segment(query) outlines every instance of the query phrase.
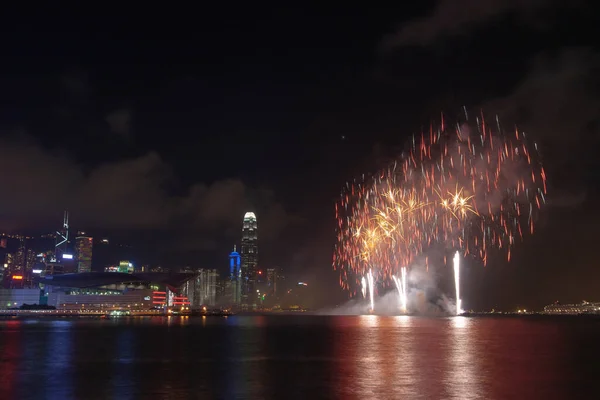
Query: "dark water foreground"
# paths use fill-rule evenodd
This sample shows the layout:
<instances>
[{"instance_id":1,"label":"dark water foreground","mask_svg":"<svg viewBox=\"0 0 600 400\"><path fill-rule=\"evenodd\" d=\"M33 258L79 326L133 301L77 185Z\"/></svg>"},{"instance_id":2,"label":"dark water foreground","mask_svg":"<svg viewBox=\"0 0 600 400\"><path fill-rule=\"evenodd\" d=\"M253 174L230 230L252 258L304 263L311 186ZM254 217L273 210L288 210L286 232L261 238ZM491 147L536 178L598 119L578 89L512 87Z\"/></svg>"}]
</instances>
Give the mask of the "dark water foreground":
<instances>
[{"instance_id":1,"label":"dark water foreground","mask_svg":"<svg viewBox=\"0 0 600 400\"><path fill-rule=\"evenodd\" d=\"M241 316L204 318L174 317L152 317L111 320L0 320L0 399L311 399L567 399L600 398L600 319L559 317L503 318L457 318L318 316Z\"/></svg>"}]
</instances>

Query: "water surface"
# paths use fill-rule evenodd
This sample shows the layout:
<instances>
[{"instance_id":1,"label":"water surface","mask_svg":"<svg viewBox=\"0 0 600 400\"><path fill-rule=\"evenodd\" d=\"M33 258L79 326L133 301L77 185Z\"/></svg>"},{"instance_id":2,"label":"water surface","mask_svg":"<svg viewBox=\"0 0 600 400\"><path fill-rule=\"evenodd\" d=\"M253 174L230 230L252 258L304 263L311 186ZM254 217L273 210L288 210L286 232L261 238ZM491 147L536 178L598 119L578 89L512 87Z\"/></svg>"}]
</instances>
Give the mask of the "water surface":
<instances>
[{"instance_id":1,"label":"water surface","mask_svg":"<svg viewBox=\"0 0 600 400\"><path fill-rule=\"evenodd\" d=\"M154 317L107 320L60 319L52 320L0 320L0 399L362 399L545 399L598 398L597 380L600 376L600 319L561 317L475 318L446 318L356 316L243 316L196 318L182 317Z\"/></svg>"}]
</instances>

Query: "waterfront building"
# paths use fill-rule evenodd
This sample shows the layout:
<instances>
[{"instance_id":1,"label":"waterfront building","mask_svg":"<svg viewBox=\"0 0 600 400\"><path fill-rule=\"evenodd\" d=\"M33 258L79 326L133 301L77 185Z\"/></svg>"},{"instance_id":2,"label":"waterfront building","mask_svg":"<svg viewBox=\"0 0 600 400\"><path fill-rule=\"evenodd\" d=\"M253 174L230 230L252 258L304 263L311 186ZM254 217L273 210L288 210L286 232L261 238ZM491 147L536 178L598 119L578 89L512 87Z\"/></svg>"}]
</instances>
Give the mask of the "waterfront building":
<instances>
[{"instance_id":1,"label":"waterfront building","mask_svg":"<svg viewBox=\"0 0 600 400\"><path fill-rule=\"evenodd\" d=\"M25 304L32 305L36 304L40 304L40 297L41 293L40 289L16 289L0 289L0 309L8 309L21 307Z\"/></svg>"},{"instance_id":2,"label":"waterfront building","mask_svg":"<svg viewBox=\"0 0 600 400\"><path fill-rule=\"evenodd\" d=\"M144 273L134 274L116 272L112 273L89 273L66 274L41 277L37 279L44 289L43 295L46 299L47 305L66 310L89 310L100 311L123 310L148 310L173 306L180 306L184 285L190 280L194 280L195 274ZM167 304L154 304L159 293L163 293Z\"/></svg>"}]
</instances>

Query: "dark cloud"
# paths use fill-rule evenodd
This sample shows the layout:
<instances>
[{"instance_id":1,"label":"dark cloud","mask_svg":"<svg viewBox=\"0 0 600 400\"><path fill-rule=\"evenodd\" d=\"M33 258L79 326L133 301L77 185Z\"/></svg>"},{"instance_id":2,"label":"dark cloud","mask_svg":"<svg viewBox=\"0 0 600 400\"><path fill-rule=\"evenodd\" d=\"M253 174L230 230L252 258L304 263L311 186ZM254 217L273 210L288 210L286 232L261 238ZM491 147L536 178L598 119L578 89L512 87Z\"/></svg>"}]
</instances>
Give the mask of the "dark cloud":
<instances>
[{"instance_id":1,"label":"dark cloud","mask_svg":"<svg viewBox=\"0 0 600 400\"><path fill-rule=\"evenodd\" d=\"M383 45L385 49L409 45L429 45L442 35L457 35L467 32L496 18L512 13L525 17L530 21L532 17L537 16L540 9L557 3L551 0L441 0L429 15L416 19L411 20L402 26L398 32L384 38Z\"/></svg>"},{"instance_id":2,"label":"dark cloud","mask_svg":"<svg viewBox=\"0 0 600 400\"><path fill-rule=\"evenodd\" d=\"M257 212L261 226L265 227L265 240L275 237L291 222L295 221L273 197L269 191L252 189L239 180L234 179L205 183L195 183L178 195L171 194L173 183L177 181L174 171L157 153L151 152L139 157L99 165L88 170L79 165L60 152L45 150L32 137L21 136L17 138L0 140L0 187L4 188L0 201L0 227L10 230L37 229L43 226L55 227L64 209L69 209L71 216L71 224L78 228L111 230L116 229L170 231L172 240L187 249L205 250L215 248L214 239L226 237L233 243L239 241L242 217L245 211L252 209ZM185 241L180 240L182 234L186 237Z\"/></svg>"},{"instance_id":3,"label":"dark cloud","mask_svg":"<svg viewBox=\"0 0 600 400\"><path fill-rule=\"evenodd\" d=\"M129 139L131 134L132 117L132 113L130 109L124 108L113 111L106 116L106 122L108 123L111 130L114 133L121 136L126 139Z\"/></svg>"},{"instance_id":4,"label":"dark cloud","mask_svg":"<svg viewBox=\"0 0 600 400\"><path fill-rule=\"evenodd\" d=\"M583 205L587 198L587 192L584 191L579 193L574 194L566 193L563 195L553 195L547 200L546 205L552 207L577 207Z\"/></svg>"},{"instance_id":5,"label":"dark cloud","mask_svg":"<svg viewBox=\"0 0 600 400\"><path fill-rule=\"evenodd\" d=\"M551 169L550 181L574 192L569 194L558 193L558 197L565 196L571 198L580 196L584 186L589 186L597 163L594 151L600 143L600 91L600 55L589 48L565 49L555 54L544 54L535 58L530 71L509 95L487 102L483 108L499 113L503 120L515 122L527 133L538 140L545 164ZM557 199L556 203L563 203Z\"/></svg>"},{"instance_id":6,"label":"dark cloud","mask_svg":"<svg viewBox=\"0 0 600 400\"><path fill-rule=\"evenodd\" d=\"M77 100L80 101L86 100L92 93L92 89L88 73L80 69L73 69L66 72L61 76L60 80L64 89L68 95Z\"/></svg>"}]
</instances>

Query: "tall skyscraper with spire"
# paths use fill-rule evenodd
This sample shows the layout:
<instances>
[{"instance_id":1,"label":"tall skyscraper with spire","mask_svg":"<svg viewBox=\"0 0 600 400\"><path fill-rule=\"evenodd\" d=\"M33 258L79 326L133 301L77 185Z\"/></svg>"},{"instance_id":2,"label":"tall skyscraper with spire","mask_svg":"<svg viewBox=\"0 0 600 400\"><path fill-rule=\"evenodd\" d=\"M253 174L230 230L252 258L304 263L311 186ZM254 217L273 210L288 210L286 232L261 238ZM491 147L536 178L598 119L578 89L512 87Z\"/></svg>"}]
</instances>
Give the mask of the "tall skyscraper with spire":
<instances>
[{"instance_id":1,"label":"tall skyscraper with spire","mask_svg":"<svg viewBox=\"0 0 600 400\"><path fill-rule=\"evenodd\" d=\"M55 258L60 262L65 254L67 254L67 249L69 238L69 216L68 211L64 211L63 225L62 229L56 232L55 254Z\"/></svg>"},{"instance_id":2,"label":"tall skyscraper with spire","mask_svg":"<svg viewBox=\"0 0 600 400\"><path fill-rule=\"evenodd\" d=\"M244 215L242 231L241 252L242 265L241 270L243 283L242 288L242 304L250 306L257 304L256 281L258 258L258 246L257 223L256 215L252 212L248 212Z\"/></svg>"},{"instance_id":3,"label":"tall skyscraper with spire","mask_svg":"<svg viewBox=\"0 0 600 400\"><path fill-rule=\"evenodd\" d=\"M241 257L237 251L234 244L233 251L229 256L230 264L230 272L229 281L227 285L229 289L227 290L231 293L229 295L231 304L235 305L239 305L241 301L241 285L242 281L241 268Z\"/></svg>"}]
</instances>

